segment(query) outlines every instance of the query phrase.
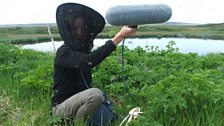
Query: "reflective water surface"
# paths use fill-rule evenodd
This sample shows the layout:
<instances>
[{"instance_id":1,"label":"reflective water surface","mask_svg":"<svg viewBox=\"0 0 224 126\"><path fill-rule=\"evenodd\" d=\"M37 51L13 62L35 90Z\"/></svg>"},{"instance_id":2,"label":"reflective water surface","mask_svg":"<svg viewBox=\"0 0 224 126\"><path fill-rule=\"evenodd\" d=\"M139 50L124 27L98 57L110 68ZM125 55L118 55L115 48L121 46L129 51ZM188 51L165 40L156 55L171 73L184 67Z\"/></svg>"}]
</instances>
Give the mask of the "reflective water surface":
<instances>
[{"instance_id":1,"label":"reflective water surface","mask_svg":"<svg viewBox=\"0 0 224 126\"><path fill-rule=\"evenodd\" d=\"M160 39L152 38L146 38L142 39L136 38L132 38L134 39L126 39L125 42L125 47L126 45L129 49L133 49L139 46L143 48L144 48L147 46L149 47L154 46L158 46L160 50L161 49L165 49L169 41L175 41L176 45L172 47L179 48L180 53L181 52L184 53L194 52L199 54L200 55L205 55L208 53L212 53L210 52L217 53L224 52L224 40L211 40L195 39L175 38L164 38ZM64 43L62 42L54 42L54 46L52 42L45 42L43 43L31 44L23 45L22 48L29 49L33 49L38 51L49 52L53 51L55 46L56 49L62 45ZM94 42L94 48L96 48L104 44L108 39L95 39Z\"/></svg>"}]
</instances>

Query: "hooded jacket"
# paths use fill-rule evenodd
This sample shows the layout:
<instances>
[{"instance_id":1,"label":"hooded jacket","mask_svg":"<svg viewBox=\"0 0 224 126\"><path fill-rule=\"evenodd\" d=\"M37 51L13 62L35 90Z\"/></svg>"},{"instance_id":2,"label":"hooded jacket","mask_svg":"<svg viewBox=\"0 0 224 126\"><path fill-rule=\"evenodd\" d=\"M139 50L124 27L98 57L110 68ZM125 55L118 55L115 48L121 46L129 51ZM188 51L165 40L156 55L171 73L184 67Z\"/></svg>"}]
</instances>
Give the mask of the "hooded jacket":
<instances>
[{"instance_id":1,"label":"hooded jacket","mask_svg":"<svg viewBox=\"0 0 224 126\"><path fill-rule=\"evenodd\" d=\"M105 23L104 19L99 13L92 9L83 5L72 3L67 3L61 5L57 8L56 17L58 28L60 35L64 42L62 46L57 49L56 56L54 62L54 73L53 77L54 81L53 90L52 105L53 107L61 103L73 95L86 89L88 89L84 82L81 73L82 70L83 75L88 87L91 87L92 76L91 73L91 69L103 61L116 47L110 39L104 45L97 49L91 52L93 45L93 41L97 34L103 30ZM70 27L67 22L70 20L77 18L75 17L80 15L84 16L87 23L88 31L88 37L86 42L80 43L77 39L72 36L71 32Z\"/></svg>"}]
</instances>

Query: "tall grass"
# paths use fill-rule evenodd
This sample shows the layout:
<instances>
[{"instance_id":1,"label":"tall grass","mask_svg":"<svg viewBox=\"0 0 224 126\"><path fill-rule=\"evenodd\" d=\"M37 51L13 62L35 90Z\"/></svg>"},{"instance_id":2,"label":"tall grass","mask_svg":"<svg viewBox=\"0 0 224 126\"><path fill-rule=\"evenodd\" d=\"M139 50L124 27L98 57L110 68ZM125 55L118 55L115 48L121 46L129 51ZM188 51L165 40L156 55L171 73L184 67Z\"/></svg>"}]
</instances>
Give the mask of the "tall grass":
<instances>
[{"instance_id":1,"label":"tall grass","mask_svg":"<svg viewBox=\"0 0 224 126\"><path fill-rule=\"evenodd\" d=\"M21 50L11 45L0 44L0 52L1 53L0 60L0 70L1 68L0 75L0 125L5 126L9 126L13 125L18 126L28 126L32 125L33 126L48 125L48 119L51 120L50 110L51 112L51 90L48 89L48 91L39 89L34 86L29 86L21 84L21 79L29 75L29 71L36 69L42 64L52 64L52 55L36 52L29 50ZM48 78L52 78L50 74ZM50 79L46 81L51 81Z\"/></svg>"},{"instance_id":2,"label":"tall grass","mask_svg":"<svg viewBox=\"0 0 224 126\"><path fill-rule=\"evenodd\" d=\"M50 114L51 108L50 102L51 96L50 90L49 92L43 92L39 90L35 90L27 88L28 91L24 91L23 86L20 86L19 80L18 80L14 77L15 73L2 73L1 71L0 76L0 106L0 125L5 126L9 126L13 125L18 126L31 126L29 125L35 126L46 125L48 124L47 120L51 118ZM33 95L29 92L35 92L35 95Z\"/></svg>"}]
</instances>

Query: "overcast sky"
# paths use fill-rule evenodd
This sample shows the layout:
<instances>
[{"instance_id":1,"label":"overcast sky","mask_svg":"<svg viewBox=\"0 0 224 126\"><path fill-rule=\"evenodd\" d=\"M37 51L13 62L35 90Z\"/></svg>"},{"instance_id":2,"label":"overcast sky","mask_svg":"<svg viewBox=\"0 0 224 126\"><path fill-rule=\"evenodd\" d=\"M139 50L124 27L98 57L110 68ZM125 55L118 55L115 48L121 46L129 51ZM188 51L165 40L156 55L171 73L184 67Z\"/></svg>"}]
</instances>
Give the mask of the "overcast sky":
<instances>
[{"instance_id":1,"label":"overcast sky","mask_svg":"<svg viewBox=\"0 0 224 126\"><path fill-rule=\"evenodd\" d=\"M209 23L224 23L224 0L69 0L71 1L65 0L0 0L0 25L5 24L16 24L39 23L55 23L55 13L57 6L62 3L69 2L74 2L83 4L88 6L94 9L100 13L104 16L107 9L113 6L120 5L129 5L133 4L137 5L142 4L156 4L163 3L169 5L172 9L172 16L169 22L173 22L196 23L202 23L200 24Z\"/></svg>"}]
</instances>

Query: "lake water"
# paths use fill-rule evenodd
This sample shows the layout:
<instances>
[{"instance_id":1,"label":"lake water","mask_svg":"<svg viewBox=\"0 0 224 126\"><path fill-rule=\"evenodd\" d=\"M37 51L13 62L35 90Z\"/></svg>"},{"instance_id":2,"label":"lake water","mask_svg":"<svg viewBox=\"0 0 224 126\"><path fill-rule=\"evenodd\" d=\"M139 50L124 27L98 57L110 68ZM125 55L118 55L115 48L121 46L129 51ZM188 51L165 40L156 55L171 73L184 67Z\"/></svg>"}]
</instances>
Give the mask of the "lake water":
<instances>
[{"instance_id":1,"label":"lake water","mask_svg":"<svg viewBox=\"0 0 224 126\"><path fill-rule=\"evenodd\" d=\"M200 55L205 55L209 53L217 53L224 52L224 41L222 40L211 40L195 39L175 38L164 38L160 39L152 38L145 38L143 39L136 38L132 39L126 39L125 42L125 47L126 45L129 49L133 49L139 46L143 48L144 48L147 46L149 47L154 46L158 46L160 50L161 49L166 49L166 46L170 40L175 41L176 45L172 47L179 48L179 51L183 53L188 53L190 52L197 53ZM52 42L45 42L43 43L31 44L23 45L22 48L29 49L46 52L51 52L54 50ZM95 39L94 42L94 48L98 47L104 44L108 39ZM62 45L64 43L62 42L54 42L55 47L56 49Z\"/></svg>"}]
</instances>

